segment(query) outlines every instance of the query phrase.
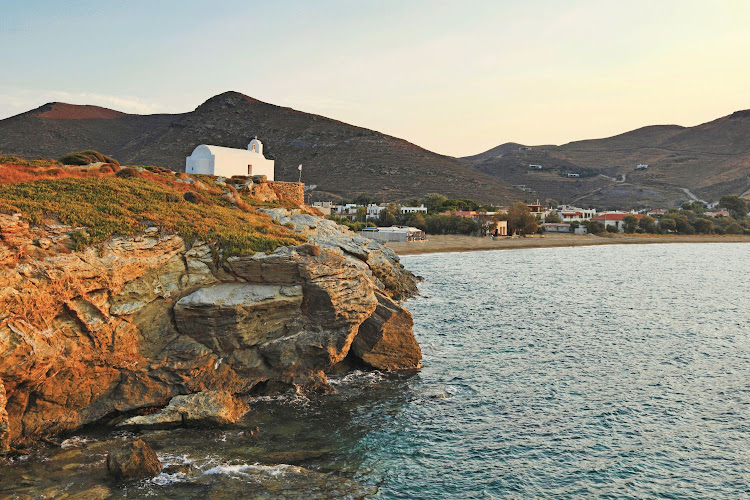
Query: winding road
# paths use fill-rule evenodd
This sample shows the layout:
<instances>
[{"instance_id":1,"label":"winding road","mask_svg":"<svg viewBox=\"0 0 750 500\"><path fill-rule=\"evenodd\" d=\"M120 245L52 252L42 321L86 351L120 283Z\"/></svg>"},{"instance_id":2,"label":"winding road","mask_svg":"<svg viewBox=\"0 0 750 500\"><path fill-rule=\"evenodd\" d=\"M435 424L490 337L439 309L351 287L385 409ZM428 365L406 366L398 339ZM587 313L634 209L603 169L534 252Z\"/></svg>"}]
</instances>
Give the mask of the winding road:
<instances>
[{"instance_id":1,"label":"winding road","mask_svg":"<svg viewBox=\"0 0 750 500\"><path fill-rule=\"evenodd\" d=\"M680 188L681 190L687 194L692 201L696 201L704 204L707 205L710 203L706 201L699 198L687 188L682 187L684 188Z\"/></svg>"}]
</instances>

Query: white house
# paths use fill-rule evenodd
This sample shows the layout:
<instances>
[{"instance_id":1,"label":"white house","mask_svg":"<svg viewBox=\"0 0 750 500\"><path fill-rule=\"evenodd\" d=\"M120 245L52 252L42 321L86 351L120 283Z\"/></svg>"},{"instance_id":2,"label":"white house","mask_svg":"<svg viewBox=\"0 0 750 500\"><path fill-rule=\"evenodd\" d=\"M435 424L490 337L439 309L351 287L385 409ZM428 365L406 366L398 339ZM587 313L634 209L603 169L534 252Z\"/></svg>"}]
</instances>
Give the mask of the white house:
<instances>
[{"instance_id":1,"label":"white house","mask_svg":"<svg viewBox=\"0 0 750 500\"><path fill-rule=\"evenodd\" d=\"M418 207L406 206L402 206L401 209L401 214L405 214L420 213L427 214L427 209L423 204Z\"/></svg>"},{"instance_id":2,"label":"white house","mask_svg":"<svg viewBox=\"0 0 750 500\"><path fill-rule=\"evenodd\" d=\"M231 177L237 175L265 175L269 181L274 181L274 161L266 159L263 155L263 144L256 138L250 141L246 150L203 144L196 147L191 155L186 158L186 173L193 174L205 174L218 176Z\"/></svg>"},{"instance_id":3,"label":"white house","mask_svg":"<svg viewBox=\"0 0 750 500\"><path fill-rule=\"evenodd\" d=\"M371 220L378 219L382 210L384 210L387 208L385 204L369 204L366 208L366 219Z\"/></svg>"},{"instance_id":4,"label":"white house","mask_svg":"<svg viewBox=\"0 0 750 500\"><path fill-rule=\"evenodd\" d=\"M636 168L638 170L645 170L649 168L649 165L647 164L638 164Z\"/></svg>"}]
</instances>

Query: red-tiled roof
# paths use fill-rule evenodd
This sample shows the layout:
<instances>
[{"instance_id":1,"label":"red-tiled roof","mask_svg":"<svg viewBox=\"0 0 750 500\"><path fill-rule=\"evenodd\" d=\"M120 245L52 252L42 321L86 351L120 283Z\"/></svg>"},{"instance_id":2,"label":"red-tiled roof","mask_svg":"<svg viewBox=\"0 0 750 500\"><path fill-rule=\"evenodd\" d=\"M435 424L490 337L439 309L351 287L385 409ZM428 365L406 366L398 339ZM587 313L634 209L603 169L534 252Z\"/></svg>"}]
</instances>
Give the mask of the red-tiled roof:
<instances>
[{"instance_id":1,"label":"red-tiled roof","mask_svg":"<svg viewBox=\"0 0 750 500\"><path fill-rule=\"evenodd\" d=\"M604 221L619 221L623 220L627 216L633 216L639 219L645 216L642 214L618 213L612 213L610 214L602 214L598 216L593 218L593 220Z\"/></svg>"}]
</instances>

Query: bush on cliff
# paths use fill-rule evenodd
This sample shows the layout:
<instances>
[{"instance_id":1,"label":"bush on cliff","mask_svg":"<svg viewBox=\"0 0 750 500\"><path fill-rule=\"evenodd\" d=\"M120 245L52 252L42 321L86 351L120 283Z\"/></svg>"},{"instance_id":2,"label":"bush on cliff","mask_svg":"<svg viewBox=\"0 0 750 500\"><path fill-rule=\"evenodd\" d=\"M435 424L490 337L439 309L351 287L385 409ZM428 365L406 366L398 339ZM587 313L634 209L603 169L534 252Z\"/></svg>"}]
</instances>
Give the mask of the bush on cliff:
<instances>
[{"instance_id":1,"label":"bush on cliff","mask_svg":"<svg viewBox=\"0 0 750 500\"><path fill-rule=\"evenodd\" d=\"M118 161L111 157L94 150L86 150L78 152L72 153L63 156L58 160L65 165L88 165L94 163L111 163L116 165L120 165Z\"/></svg>"}]
</instances>

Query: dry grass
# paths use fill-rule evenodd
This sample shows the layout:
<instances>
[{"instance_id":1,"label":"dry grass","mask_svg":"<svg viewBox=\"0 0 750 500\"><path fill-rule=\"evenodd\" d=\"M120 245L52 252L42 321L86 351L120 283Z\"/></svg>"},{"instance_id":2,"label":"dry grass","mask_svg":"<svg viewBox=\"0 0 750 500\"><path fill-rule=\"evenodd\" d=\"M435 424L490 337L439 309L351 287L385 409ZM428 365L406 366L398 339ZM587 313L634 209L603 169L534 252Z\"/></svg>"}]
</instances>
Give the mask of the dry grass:
<instances>
[{"instance_id":1,"label":"dry grass","mask_svg":"<svg viewBox=\"0 0 750 500\"><path fill-rule=\"evenodd\" d=\"M179 175L157 169L139 171L133 176L116 176L110 171L103 172L99 169L42 167L0 165L0 213L20 213L24 219L34 224L42 224L45 218L54 218L64 224L83 229L70 234L75 250L116 235L137 235L150 226L155 226L166 232L179 234L189 242L198 239L209 242L223 256L248 254L271 251L280 246L300 244L304 239L264 214L256 212L257 207L289 206L289 201L262 203L234 191L231 198L223 196L227 189L217 185L211 177ZM184 194L190 191L196 192L201 202L194 203L184 200Z\"/></svg>"}]
</instances>

